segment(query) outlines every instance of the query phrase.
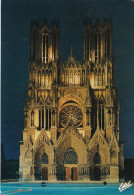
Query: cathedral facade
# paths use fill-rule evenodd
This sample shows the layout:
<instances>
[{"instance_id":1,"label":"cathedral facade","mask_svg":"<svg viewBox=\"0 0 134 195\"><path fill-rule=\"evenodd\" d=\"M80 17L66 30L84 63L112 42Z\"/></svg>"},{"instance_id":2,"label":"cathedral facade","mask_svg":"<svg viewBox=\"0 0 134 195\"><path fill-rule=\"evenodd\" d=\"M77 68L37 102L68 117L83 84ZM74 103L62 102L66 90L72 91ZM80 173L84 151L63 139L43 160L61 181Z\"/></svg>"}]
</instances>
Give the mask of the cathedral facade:
<instances>
[{"instance_id":1,"label":"cathedral facade","mask_svg":"<svg viewBox=\"0 0 134 195\"><path fill-rule=\"evenodd\" d=\"M41 27L35 21L31 23L30 60L28 66L28 70L29 76L26 90L26 94L24 110L24 120L23 141L20 141L20 163L19 167L20 175L23 180L63 180L70 181L70 180L119 182L119 169L124 167L123 145L119 143L119 113L120 109L117 92L115 85L115 65L113 55L112 37L113 29L111 20L105 20L103 26L98 18L93 25L91 20L84 20L83 40L83 62L76 61L71 51L68 59L61 64L60 61L60 26L58 21L54 21L49 25L45 20Z\"/></svg>"}]
</instances>

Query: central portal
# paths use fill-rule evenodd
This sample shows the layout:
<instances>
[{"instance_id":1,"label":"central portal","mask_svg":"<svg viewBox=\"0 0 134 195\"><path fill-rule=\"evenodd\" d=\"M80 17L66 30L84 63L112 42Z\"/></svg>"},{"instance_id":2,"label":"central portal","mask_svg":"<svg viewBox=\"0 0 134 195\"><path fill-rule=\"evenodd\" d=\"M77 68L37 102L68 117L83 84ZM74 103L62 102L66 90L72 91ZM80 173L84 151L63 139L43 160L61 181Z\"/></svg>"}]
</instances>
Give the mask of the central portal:
<instances>
[{"instance_id":1,"label":"central portal","mask_svg":"<svg viewBox=\"0 0 134 195\"><path fill-rule=\"evenodd\" d=\"M42 167L42 180L48 180L48 168L46 167Z\"/></svg>"},{"instance_id":2,"label":"central portal","mask_svg":"<svg viewBox=\"0 0 134 195\"><path fill-rule=\"evenodd\" d=\"M73 167L71 170L71 179L74 181L78 180L77 179L77 167Z\"/></svg>"},{"instance_id":3,"label":"central portal","mask_svg":"<svg viewBox=\"0 0 134 195\"><path fill-rule=\"evenodd\" d=\"M66 181L70 181L71 180L76 181L77 179L77 167L71 167L73 168L67 167L65 169L65 177Z\"/></svg>"},{"instance_id":4,"label":"central portal","mask_svg":"<svg viewBox=\"0 0 134 195\"><path fill-rule=\"evenodd\" d=\"M65 170L65 177L66 181L70 181L71 177L70 176L70 167L66 167Z\"/></svg>"},{"instance_id":5,"label":"central portal","mask_svg":"<svg viewBox=\"0 0 134 195\"><path fill-rule=\"evenodd\" d=\"M95 167L94 170L94 180L96 181L100 181L101 177L101 172L99 167Z\"/></svg>"},{"instance_id":6,"label":"central portal","mask_svg":"<svg viewBox=\"0 0 134 195\"><path fill-rule=\"evenodd\" d=\"M75 148L69 147L66 151L64 155L64 159L65 171L65 178L67 181L74 180L72 181L77 180L77 166L76 168L75 164L78 164L78 158L77 154L74 149Z\"/></svg>"}]
</instances>

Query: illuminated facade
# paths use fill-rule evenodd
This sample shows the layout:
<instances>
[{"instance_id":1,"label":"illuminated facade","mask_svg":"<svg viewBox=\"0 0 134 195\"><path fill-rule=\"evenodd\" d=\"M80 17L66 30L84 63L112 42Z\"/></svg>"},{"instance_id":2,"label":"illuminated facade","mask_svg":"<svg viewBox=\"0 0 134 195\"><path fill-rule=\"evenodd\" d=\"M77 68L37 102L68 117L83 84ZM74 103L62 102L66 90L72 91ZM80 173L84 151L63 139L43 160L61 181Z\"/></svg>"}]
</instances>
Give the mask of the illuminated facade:
<instances>
[{"instance_id":1,"label":"illuminated facade","mask_svg":"<svg viewBox=\"0 0 134 195\"><path fill-rule=\"evenodd\" d=\"M30 61L28 67L29 75L24 110L24 120L23 141L20 141L20 173L23 179L36 180L77 180L119 182L119 165L122 169L124 165L123 146L119 146L119 105L117 93L115 85L115 76L114 72L115 66L113 56L112 41L112 22L108 20L104 21L104 26L98 19L93 26L90 20L85 20L84 25L83 63L76 61L71 51L67 60L61 65L59 58L60 50L59 46L60 32L59 22L53 22L49 26L45 20L41 27L35 22L31 24L31 46Z\"/></svg>"}]
</instances>

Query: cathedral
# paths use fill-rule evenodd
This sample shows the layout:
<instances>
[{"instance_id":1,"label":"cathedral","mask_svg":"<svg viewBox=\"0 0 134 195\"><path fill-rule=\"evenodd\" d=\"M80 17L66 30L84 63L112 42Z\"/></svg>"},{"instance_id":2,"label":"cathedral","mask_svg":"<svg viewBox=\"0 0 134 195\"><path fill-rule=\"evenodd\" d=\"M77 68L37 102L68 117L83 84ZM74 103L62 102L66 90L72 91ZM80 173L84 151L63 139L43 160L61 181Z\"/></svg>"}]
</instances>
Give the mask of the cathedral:
<instances>
[{"instance_id":1,"label":"cathedral","mask_svg":"<svg viewBox=\"0 0 134 195\"><path fill-rule=\"evenodd\" d=\"M36 21L31 22L30 33L30 60L28 66L28 81L26 89L26 95L24 109L24 120L23 141L20 141L20 153L19 164L20 180L27 181L45 180L52 181L96 181L119 182L119 170L124 168L123 143L119 143L119 117L120 107L115 82L115 66L113 54L113 31L112 20L105 19L103 25L98 18L93 25L91 19L85 19L83 23L83 58L82 62L76 61L71 50L67 60L62 63L60 61L60 26L59 21L54 20L49 25L45 19L41 27Z\"/></svg>"}]
</instances>

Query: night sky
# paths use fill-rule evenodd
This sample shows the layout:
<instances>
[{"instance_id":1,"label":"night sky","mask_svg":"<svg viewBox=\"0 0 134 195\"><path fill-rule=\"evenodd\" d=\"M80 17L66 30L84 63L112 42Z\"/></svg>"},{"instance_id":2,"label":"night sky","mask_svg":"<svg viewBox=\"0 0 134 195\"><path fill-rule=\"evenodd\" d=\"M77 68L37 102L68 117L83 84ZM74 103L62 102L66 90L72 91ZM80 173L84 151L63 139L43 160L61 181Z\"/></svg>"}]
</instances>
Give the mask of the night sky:
<instances>
[{"instance_id":1,"label":"night sky","mask_svg":"<svg viewBox=\"0 0 134 195\"><path fill-rule=\"evenodd\" d=\"M2 43L1 76L2 84L1 101L1 137L4 147L6 159L18 159L19 155L19 141L22 140L22 131L24 127L23 111L24 105L26 85L28 80L28 63L30 55L30 22L35 19L42 23L45 18L50 22L51 18L58 18L60 21L60 59L64 60L69 56L70 48L72 46L73 54L76 60L82 60L83 52L83 18L91 16L93 24L98 16L103 23L103 18L112 18L114 30L113 40L116 76L116 84L118 92L120 105L120 141L125 141L125 158L134 158L134 78L134 1L130 0L53 0L2 0L2 13L1 15L2 19L1 23Z\"/></svg>"}]
</instances>

